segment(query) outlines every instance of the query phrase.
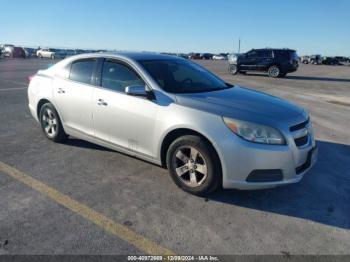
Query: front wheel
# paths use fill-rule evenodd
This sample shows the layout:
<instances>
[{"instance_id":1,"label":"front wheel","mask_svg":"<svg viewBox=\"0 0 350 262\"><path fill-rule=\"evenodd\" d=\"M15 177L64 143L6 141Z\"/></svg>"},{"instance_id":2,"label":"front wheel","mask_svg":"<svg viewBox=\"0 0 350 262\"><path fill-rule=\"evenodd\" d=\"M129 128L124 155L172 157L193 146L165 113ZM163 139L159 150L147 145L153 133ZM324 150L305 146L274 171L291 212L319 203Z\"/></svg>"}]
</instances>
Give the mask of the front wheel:
<instances>
[{"instance_id":1,"label":"front wheel","mask_svg":"<svg viewBox=\"0 0 350 262\"><path fill-rule=\"evenodd\" d=\"M234 75L238 73L238 70L237 65L232 64L230 65L229 66L228 70L230 74Z\"/></svg>"},{"instance_id":2,"label":"front wheel","mask_svg":"<svg viewBox=\"0 0 350 262\"><path fill-rule=\"evenodd\" d=\"M67 135L64 130L61 121L57 112L54 107L51 103L46 103L41 107L39 116L42 129L42 130L47 138L55 142L60 142L64 141L67 137Z\"/></svg>"},{"instance_id":3,"label":"front wheel","mask_svg":"<svg viewBox=\"0 0 350 262\"><path fill-rule=\"evenodd\" d=\"M270 77L277 78L280 74L280 70L278 66L274 65L272 66L270 66L268 70L268 74Z\"/></svg>"},{"instance_id":4,"label":"front wheel","mask_svg":"<svg viewBox=\"0 0 350 262\"><path fill-rule=\"evenodd\" d=\"M221 172L221 165L216 152L211 145L199 136L190 135L186 135L175 140L169 147L167 154L167 166L170 174L177 186L187 192L198 195L203 195L215 191L220 186L222 173Z\"/></svg>"}]
</instances>

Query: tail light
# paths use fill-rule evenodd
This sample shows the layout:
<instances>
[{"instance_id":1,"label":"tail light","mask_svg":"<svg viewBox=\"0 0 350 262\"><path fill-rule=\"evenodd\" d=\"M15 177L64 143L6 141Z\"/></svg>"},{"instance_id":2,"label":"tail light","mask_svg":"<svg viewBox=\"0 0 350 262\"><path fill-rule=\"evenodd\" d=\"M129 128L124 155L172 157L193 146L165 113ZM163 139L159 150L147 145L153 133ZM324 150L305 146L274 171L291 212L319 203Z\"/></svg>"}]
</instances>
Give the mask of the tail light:
<instances>
[{"instance_id":1,"label":"tail light","mask_svg":"<svg viewBox=\"0 0 350 262\"><path fill-rule=\"evenodd\" d=\"M31 81L34 77L34 75L31 75L29 76L28 77L29 84Z\"/></svg>"}]
</instances>

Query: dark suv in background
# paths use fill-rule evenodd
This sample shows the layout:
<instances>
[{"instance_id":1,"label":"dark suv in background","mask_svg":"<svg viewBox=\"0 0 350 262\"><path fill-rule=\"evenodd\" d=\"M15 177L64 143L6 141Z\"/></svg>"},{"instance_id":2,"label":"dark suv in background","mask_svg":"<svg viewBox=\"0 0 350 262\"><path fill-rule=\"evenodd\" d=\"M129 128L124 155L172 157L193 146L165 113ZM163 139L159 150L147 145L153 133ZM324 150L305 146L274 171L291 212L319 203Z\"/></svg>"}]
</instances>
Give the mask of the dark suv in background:
<instances>
[{"instance_id":1,"label":"dark suv in background","mask_svg":"<svg viewBox=\"0 0 350 262\"><path fill-rule=\"evenodd\" d=\"M296 71L298 68L298 58L297 54L295 50L287 49L274 49L267 48L263 49L253 49L243 54L234 54L229 56L229 72L234 75L239 72L244 74L248 71L254 71L267 72L270 77L284 77L288 73Z\"/></svg>"}]
</instances>

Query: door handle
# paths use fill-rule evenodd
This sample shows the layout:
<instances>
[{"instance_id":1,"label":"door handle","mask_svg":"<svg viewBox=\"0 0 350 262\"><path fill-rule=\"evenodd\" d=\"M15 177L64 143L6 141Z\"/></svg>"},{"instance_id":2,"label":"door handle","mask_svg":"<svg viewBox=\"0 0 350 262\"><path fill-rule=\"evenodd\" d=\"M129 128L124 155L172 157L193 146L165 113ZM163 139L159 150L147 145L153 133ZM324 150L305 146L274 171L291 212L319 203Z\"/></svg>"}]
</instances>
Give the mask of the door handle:
<instances>
[{"instance_id":1,"label":"door handle","mask_svg":"<svg viewBox=\"0 0 350 262\"><path fill-rule=\"evenodd\" d=\"M59 87L58 92L58 93L62 94L60 93L65 93L65 89L64 91L61 87L60 89Z\"/></svg>"},{"instance_id":2,"label":"door handle","mask_svg":"<svg viewBox=\"0 0 350 262\"><path fill-rule=\"evenodd\" d=\"M98 100L97 104L100 105L107 106L108 104L102 99L98 99Z\"/></svg>"}]
</instances>

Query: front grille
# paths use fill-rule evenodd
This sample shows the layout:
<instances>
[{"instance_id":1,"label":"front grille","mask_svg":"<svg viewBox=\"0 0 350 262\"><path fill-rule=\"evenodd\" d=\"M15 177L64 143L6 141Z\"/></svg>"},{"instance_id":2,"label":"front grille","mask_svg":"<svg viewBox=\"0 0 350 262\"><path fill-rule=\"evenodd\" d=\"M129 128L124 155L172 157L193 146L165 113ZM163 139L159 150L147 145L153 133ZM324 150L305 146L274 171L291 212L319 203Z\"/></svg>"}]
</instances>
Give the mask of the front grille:
<instances>
[{"instance_id":1,"label":"front grille","mask_svg":"<svg viewBox=\"0 0 350 262\"><path fill-rule=\"evenodd\" d=\"M307 120L301 123L290 127L289 130L292 132L305 128L309 123L310 119L308 118Z\"/></svg>"},{"instance_id":2,"label":"front grille","mask_svg":"<svg viewBox=\"0 0 350 262\"><path fill-rule=\"evenodd\" d=\"M306 120L296 125L291 126L289 129L292 134L294 138L294 141L297 147L301 147L307 144L309 140L309 132L310 120L309 118Z\"/></svg>"}]
</instances>

